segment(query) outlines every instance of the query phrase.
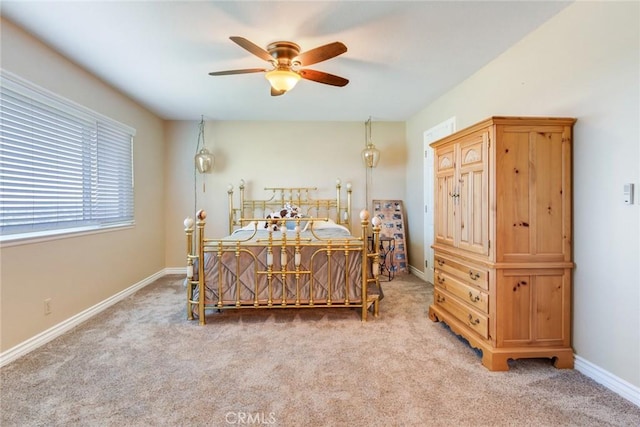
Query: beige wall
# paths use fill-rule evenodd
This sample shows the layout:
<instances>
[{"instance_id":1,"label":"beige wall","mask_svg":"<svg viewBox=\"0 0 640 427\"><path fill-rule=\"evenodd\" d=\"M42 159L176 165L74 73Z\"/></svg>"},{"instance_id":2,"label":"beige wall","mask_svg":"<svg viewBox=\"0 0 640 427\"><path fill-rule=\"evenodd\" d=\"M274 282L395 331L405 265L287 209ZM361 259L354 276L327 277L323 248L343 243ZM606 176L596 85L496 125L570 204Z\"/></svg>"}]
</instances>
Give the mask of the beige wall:
<instances>
[{"instance_id":1,"label":"beige wall","mask_svg":"<svg viewBox=\"0 0 640 427\"><path fill-rule=\"evenodd\" d=\"M163 146L164 134L162 121L4 19L1 30L2 47L1 64L4 69L58 94L136 129L134 148L136 225L130 229L14 246L2 247L0 261L1 330L0 351L5 351L160 271L164 268L163 164L164 160ZM44 301L47 297L52 299L52 314L44 316Z\"/></svg>"},{"instance_id":2,"label":"beige wall","mask_svg":"<svg viewBox=\"0 0 640 427\"><path fill-rule=\"evenodd\" d=\"M637 189L635 205L627 206L622 203L623 184L633 182L639 187L640 178L639 81L640 63L639 4L635 2L576 2L495 60L417 114L407 122L408 153L407 194L422 194L422 140L424 131L452 116L457 117L458 130L492 115L532 115L577 117L574 144L574 250L576 266L574 284L573 341L577 355L636 386L640 386L640 212ZM409 227L413 236L421 234L423 227L420 215L423 201L408 197ZM411 239L410 252L412 265L420 266L422 261L415 258L424 251L419 240Z\"/></svg>"},{"instance_id":3,"label":"beige wall","mask_svg":"<svg viewBox=\"0 0 640 427\"><path fill-rule=\"evenodd\" d=\"M193 163L198 136L198 122L166 122L166 237L166 261L168 267L185 266L185 238L182 224L185 217L194 215L194 194L198 198L197 209L205 209L208 214L207 236L218 237L228 234L228 209L227 186L231 183L236 190L241 179L247 182L247 197L265 198L264 187L306 186L318 188L318 197L334 197L336 179L340 178L343 184L351 181L353 188L353 222L357 235L358 213L365 205L365 170L359 154L365 145L364 140L365 127L363 122L297 122L231 121L227 122L207 121L205 125L205 139L208 149L217 155L213 173L197 176L197 193L194 193ZM374 117L372 128L373 141L381 153L380 163L373 173L372 199L402 199L405 193L405 166L407 162L405 128L404 122L376 122Z\"/></svg>"}]
</instances>

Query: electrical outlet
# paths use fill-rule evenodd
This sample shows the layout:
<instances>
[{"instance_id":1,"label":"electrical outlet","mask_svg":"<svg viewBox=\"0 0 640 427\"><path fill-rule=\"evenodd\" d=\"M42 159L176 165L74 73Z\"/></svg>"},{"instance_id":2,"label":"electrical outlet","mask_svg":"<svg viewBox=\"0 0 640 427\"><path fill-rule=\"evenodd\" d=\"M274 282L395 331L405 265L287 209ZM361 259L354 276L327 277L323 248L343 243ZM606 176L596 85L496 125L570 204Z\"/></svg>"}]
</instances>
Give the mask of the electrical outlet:
<instances>
[{"instance_id":1,"label":"electrical outlet","mask_svg":"<svg viewBox=\"0 0 640 427\"><path fill-rule=\"evenodd\" d=\"M48 298L44 300L44 314L47 315L51 314L52 308L51 309L52 299L50 298Z\"/></svg>"}]
</instances>

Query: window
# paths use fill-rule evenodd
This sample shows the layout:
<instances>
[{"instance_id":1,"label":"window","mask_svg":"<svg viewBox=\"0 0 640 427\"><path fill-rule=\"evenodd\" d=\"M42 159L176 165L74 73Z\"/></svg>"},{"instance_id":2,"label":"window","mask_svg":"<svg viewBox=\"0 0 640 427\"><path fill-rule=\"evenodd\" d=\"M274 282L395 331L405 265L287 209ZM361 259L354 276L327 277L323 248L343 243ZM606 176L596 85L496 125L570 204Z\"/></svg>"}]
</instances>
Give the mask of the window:
<instances>
[{"instance_id":1,"label":"window","mask_svg":"<svg viewBox=\"0 0 640 427\"><path fill-rule=\"evenodd\" d=\"M133 168L132 149L134 130L33 85L2 70L0 89L0 234L2 240L6 240L134 224Z\"/></svg>"}]
</instances>

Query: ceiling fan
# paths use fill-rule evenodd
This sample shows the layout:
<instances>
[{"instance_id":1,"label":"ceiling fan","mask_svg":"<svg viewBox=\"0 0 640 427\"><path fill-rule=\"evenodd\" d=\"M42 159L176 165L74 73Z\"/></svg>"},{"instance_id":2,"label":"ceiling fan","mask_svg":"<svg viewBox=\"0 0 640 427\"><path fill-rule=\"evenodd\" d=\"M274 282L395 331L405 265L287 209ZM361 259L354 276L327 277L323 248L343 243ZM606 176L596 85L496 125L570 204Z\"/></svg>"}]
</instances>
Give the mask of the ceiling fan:
<instances>
[{"instance_id":1,"label":"ceiling fan","mask_svg":"<svg viewBox=\"0 0 640 427\"><path fill-rule=\"evenodd\" d=\"M329 85L343 87L350 81L342 77L311 69L301 68L339 56L347 51L347 47L342 42L333 42L301 53L299 45L288 41L279 41L269 44L266 50L242 37L232 36L231 40L251 53L272 64L271 69L261 68L242 69L214 72L209 72L210 76L217 76L250 73L265 72L265 76L271 85L271 96L277 96L282 95L292 89L301 78Z\"/></svg>"}]
</instances>

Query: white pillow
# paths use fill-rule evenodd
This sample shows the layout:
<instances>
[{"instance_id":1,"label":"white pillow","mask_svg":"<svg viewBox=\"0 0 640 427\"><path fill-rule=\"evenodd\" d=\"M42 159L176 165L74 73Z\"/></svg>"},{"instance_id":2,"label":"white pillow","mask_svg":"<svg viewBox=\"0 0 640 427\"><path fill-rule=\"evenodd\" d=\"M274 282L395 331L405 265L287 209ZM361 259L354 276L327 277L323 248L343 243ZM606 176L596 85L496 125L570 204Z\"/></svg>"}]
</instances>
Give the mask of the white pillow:
<instances>
[{"instance_id":1,"label":"white pillow","mask_svg":"<svg viewBox=\"0 0 640 427\"><path fill-rule=\"evenodd\" d=\"M313 221L313 229L332 228L337 224L333 220L329 218L326 221L322 220Z\"/></svg>"},{"instance_id":2,"label":"white pillow","mask_svg":"<svg viewBox=\"0 0 640 427\"><path fill-rule=\"evenodd\" d=\"M312 226L312 221L308 221L307 225L303 231L309 230L313 226L313 230L328 229L341 229L347 232L349 232L347 228L343 226L338 224L330 218L326 220L318 220L314 221Z\"/></svg>"},{"instance_id":3,"label":"white pillow","mask_svg":"<svg viewBox=\"0 0 640 427\"><path fill-rule=\"evenodd\" d=\"M253 231L256 227L256 223L255 221L251 221L246 225L244 226L239 228L238 230L246 230ZM259 230L265 228L266 221L258 221L257 226L258 231Z\"/></svg>"}]
</instances>

